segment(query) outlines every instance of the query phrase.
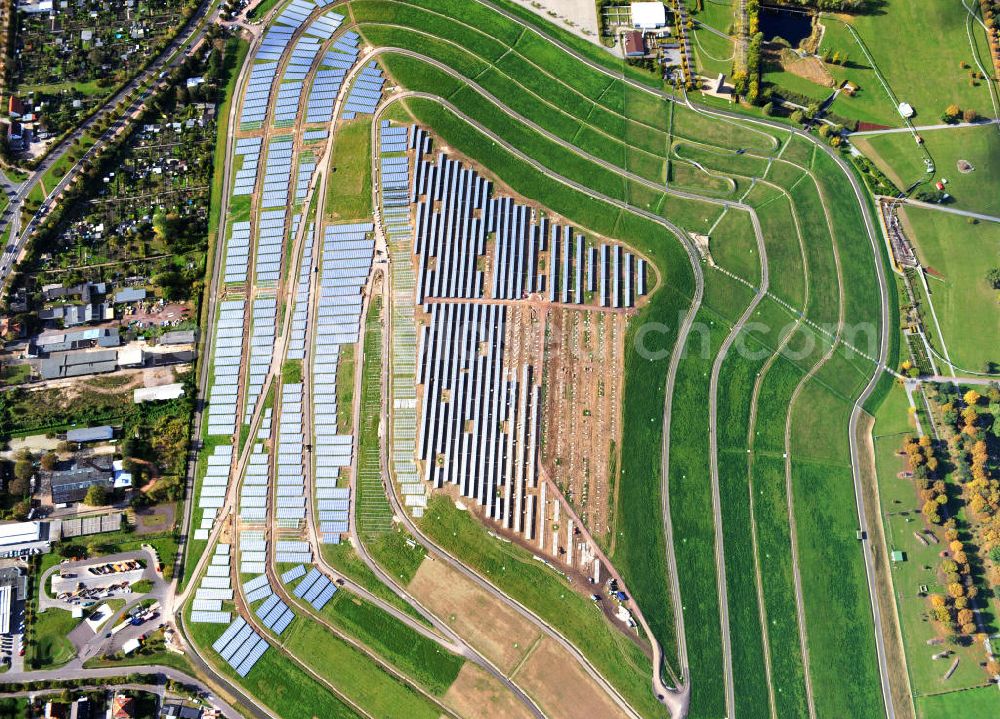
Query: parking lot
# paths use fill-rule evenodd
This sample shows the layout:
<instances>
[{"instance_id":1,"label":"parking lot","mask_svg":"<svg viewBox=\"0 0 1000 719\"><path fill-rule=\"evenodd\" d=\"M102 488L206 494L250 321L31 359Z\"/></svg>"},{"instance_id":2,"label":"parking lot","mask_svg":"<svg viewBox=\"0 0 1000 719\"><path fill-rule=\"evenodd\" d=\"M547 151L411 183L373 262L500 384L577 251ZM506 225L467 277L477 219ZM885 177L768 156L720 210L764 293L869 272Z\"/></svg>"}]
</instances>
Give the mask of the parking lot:
<instances>
[{"instance_id":1,"label":"parking lot","mask_svg":"<svg viewBox=\"0 0 1000 719\"><path fill-rule=\"evenodd\" d=\"M118 562L99 562L87 565L76 565L71 568L63 568L61 572L52 576L51 595L58 600L73 605L110 597L132 593L131 585L143 579L146 573L146 567L138 559Z\"/></svg>"}]
</instances>

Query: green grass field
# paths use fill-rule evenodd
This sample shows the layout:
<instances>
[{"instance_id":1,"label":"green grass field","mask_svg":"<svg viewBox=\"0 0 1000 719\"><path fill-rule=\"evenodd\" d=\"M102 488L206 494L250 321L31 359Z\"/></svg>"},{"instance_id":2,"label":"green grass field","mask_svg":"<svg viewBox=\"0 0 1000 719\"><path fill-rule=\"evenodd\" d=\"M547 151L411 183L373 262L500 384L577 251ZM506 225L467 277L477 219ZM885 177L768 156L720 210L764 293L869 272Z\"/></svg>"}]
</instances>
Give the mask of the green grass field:
<instances>
[{"instance_id":1,"label":"green grass field","mask_svg":"<svg viewBox=\"0 0 1000 719\"><path fill-rule=\"evenodd\" d=\"M364 710L375 716L402 716L431 719L440 717L440 708L412 688L388 673L367 656L331 633L323 626L307 619L301 619L291 624L284 637L284 646L295 656L325 679Z\"/></svg>"},{"instance_id":2,"label":"green grass field","mask_svg":"<svg viewBox=\"0 0 1000 719\"><path fill-rule=\"evenodd\" d=\"M917 713L918 719L952 719L957 716L980 717L995 716L1000 710L1000 694L995 686L987 686L966 691L960 691L918 698L916 702Z\"/></svg>"},{"instance_id":3,"label":"green grass field","mask_svg":"<svg viewBox=\"0 0 1000 719\"><path fill-rule=\"evenodd\" d=\"M977 372L983 371L986 362L1000 362L1000 352L995 340L1000 332L1000 306L997 302L996 293L987 282L986 273L990 268L1000 266L1000 224L985 222L971 224L963 217L926 209L908 207L901 211L912 233L917 253L922 264L935 270L927 279L931 292L931 300L951 359L958 367ZM943 354L940 339L927 307L925 320L930 342Z\"/></svg>"},{"instance_id":4,"label":"green grass field","mask_svg":"<svg viewBox=\"0 0 1000 719\"><path fill-rule=\"evenodd\" d=\"M865 43L880 71L898 100L910 103L915 110L914 124L937 124L945 107L952 103L973 108L984 114L992 111L987 87L981 82L976 86L972 85L968 69L961 67L962 62L975 67L972 47L969 42L965 24L966 12L961 3L914 3L903 0L888 0L875 14L851 16L849 20ZM902 125L902 121L858 43L840 20L825 16L823 22L825 29L820 51L848 53L847 67L828 65L828 69L838 82L850 80L859 85L861 91L854 97L841 94L830 109L835 113L860 120L897 127ZM902 34L890 31L896 27L907 27L913 31ZM983 34L978 24L973 32Z\"/></svg>"},{"instance_id":5,"label":"green grass field","mask_svg":"<svg viewBox=\"0 0 1000 719\"><path fill-rule=\"evenodd\" d=\"M40 669L53 668L67 663L76 656L76 651L67 636L82 620L74 619L68 611L51 608L45 611L37 613L31 630L32 642L28 647L26 654L27 663Z\"/></svg>"},{"instance_id":6,"label":"green grass field","mask_svg":"<svg viewBox=\"0 0 1000 719\"><path fill-rule=\"evenodd\" d=\"M934 160L936 173L929 175L925 170L924 157L908 134L886 134L857 138L859 147L901 188L909 187L913 182L925 180L932 182L946 179L946 190L953 198L952 206L960 209L1000 216L1000 171L994 159L1000 155L1000 135L995 126L984 126L926 131L920 133L926 149ZM962 173L957 168L958 160L966 160L975 168L972 172Z\"/></svg>"},{"instance_id":7,"label":"green grass field","mask_svg":"<svg viewBox=\"0 0 1000 719\"><path fill-rule=\"evenodd\" d=\"M949 646L961 663L949 680L943 680L948 666L931 658L936 650L926 642L939 636L933 624L924 620L929 606L927 599L919 595L921 586L927 586L929 592L945 594L946 590L940 583L934 570L939 562L940 545L924 544L914 534L925 527L920 517L920 501L912 480L898 478L897 474L906 469L904 461L897 454L906 435L915 435L915 426L904 389L896 383L877 413L873 432L879 491L882 501L882 517L888 551L905 551L906 561L891 564L895 604L899 618L911 687L916 696L978 686L985 676L978 665L982 658L981 646Z\"/></svg>"},{"instance_id":8,"label":"green grass field","mask_svg":"<svg viewBox=\"0 0 1000 719\"><path fill-rule=\"evenodd\" d=\"M334 139L331 162L327 179L327 195L325 213L329 220L341 222L371 217L371 169L370 165L371 127L370 118L359 118L341 125L337 130Z\"/></svg>"},{"instance_id":9,"label":"green grass field","mask_svg":"<svg viewBox=\"0 0 1000 719\"><path fill-rule=\"evenodd\" d=\"M443 696L456 678L464 663L462 658L446 651L437 644L372 604L343 589L324 607L323 614L330 620L363 642L377 653L437 696Z\"/></svg>"}]
</instances>

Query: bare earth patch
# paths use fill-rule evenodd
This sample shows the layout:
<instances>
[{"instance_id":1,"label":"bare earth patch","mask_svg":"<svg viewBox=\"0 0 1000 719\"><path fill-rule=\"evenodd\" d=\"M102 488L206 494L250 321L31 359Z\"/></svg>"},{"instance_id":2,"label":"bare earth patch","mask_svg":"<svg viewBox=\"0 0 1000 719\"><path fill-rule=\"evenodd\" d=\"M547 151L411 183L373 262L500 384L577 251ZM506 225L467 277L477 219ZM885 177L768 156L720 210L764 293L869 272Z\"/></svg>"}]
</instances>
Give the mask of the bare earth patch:
<instances>
[{"instance_id":1,"label":"bare earth patch","mask_svg":"<svg viewBox=\"0 0 1000 719\"><path fill-rule=\"evenodd\" d=\"M622 716L622 711L582 668L577 662L568 657L565 651L547 636L537 646L512 678L539 704L548 717L572 719L583 717L590 719L616 719Z\"/></svg>"},{"instance_id":2,"label":"bare earth patch","mask_svg":"<svg viewBox=\"0 0 1000 719\"><path fill-rule=\"evenodd\" d=\"M960 158L957 162L957 167L958 171L964 174L968 174L974 171L975 167L968 161Z\"/></svg>"},{"instance_id":3,"label":"bare earth patch","mask_svg":"<svg viewBox=\"0 0 1000 719\"><path fill-rule=\"evenodd\" d=\"M407 588L416 598L433 612L447 621L452 628L504 672L510 672L522 658L539 633L533 625L508 606L497 600L470 580L440 561L429 558L424 560Z\"/></svg>"},{"instance_id":4,"label":"bare earth patch","mask_svg":"<svg viewBox=\"0 0 1000 719\"><path fill-rule=\"evenodd\" d=\"M458 715L472 719L529 719L532 715L524 705L494 677L485 672L482 668L468 661L443 698L446 705L455 710Z\"/></svg>"},{"instance_id":5,"label":"bare earth patch","mask_svg":"<svg viewBox=\"0 0 1000 719\"><path fill-rule=\"evenodd\" d=\"M781 53L780 59L783 70L817 84L832 88L837 84L834 77L830 74L821 60L815 57L800 57L790 50L786 50Z\"/></svg>"}]
</instances>

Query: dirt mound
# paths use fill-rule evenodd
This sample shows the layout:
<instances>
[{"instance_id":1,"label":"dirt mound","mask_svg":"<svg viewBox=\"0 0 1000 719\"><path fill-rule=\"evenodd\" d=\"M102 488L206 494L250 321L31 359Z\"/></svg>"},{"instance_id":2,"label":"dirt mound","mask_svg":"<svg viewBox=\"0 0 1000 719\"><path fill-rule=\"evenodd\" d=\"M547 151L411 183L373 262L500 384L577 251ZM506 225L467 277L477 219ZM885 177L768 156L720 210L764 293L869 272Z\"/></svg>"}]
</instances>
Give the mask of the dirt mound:
<instances>
[{"instance_id":1,"label":"dirt mound","mask_svg":"<svg viewBox=\"0 0 1000 719\"><path fill-rule=\"evenodd\" d=\"M967 174L973 172L976 168L968 161L960 158L957 162L957 168L960 173Z\"/></svg>"}]
</instances>

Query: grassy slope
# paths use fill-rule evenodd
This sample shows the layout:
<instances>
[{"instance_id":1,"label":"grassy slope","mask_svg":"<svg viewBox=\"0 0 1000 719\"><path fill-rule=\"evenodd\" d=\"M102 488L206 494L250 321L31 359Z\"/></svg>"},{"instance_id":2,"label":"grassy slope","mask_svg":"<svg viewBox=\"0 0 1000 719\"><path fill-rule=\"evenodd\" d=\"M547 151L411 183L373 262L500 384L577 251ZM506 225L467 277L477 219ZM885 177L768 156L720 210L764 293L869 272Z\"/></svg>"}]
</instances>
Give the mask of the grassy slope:
<instances>
[{"instance_id":1,"label":"grassy slope","mask_svg":"<svg viewBox=\"0 0 1000 719\"><path fill-rule=\"evenodd\" d=\"M408 675L416 679L431 692L439 696L444 695L456 678L464 663L463 659L442 649L438 644L422 635L372 604L346 591L340 591L324 609L323 614L363 642Z\"/></svg>"},{"instance_id":2,"label":"grassy slope","mask_svg":"<svg viewBox=\"0 0 1000 719\"><path fill-rule=\"evenodd\" d=\"M918 208L905 208L903 212L915 235L915 243L920 261L938 272L944 277L929 276L928 283L932 294L931 299L953 363L972 371L981 371L987 361L1000 362L1000 353L996 340L1000 333L1000 307L996 300L996 293L986 281L986 270L1000 265L1000 224L986 222L971 225L964 217ZM934 325L928 317L927 328L933 343L941 353L941 345ZM976 313L970 318L970 310Z\"/></svg>"}]
</instances>

